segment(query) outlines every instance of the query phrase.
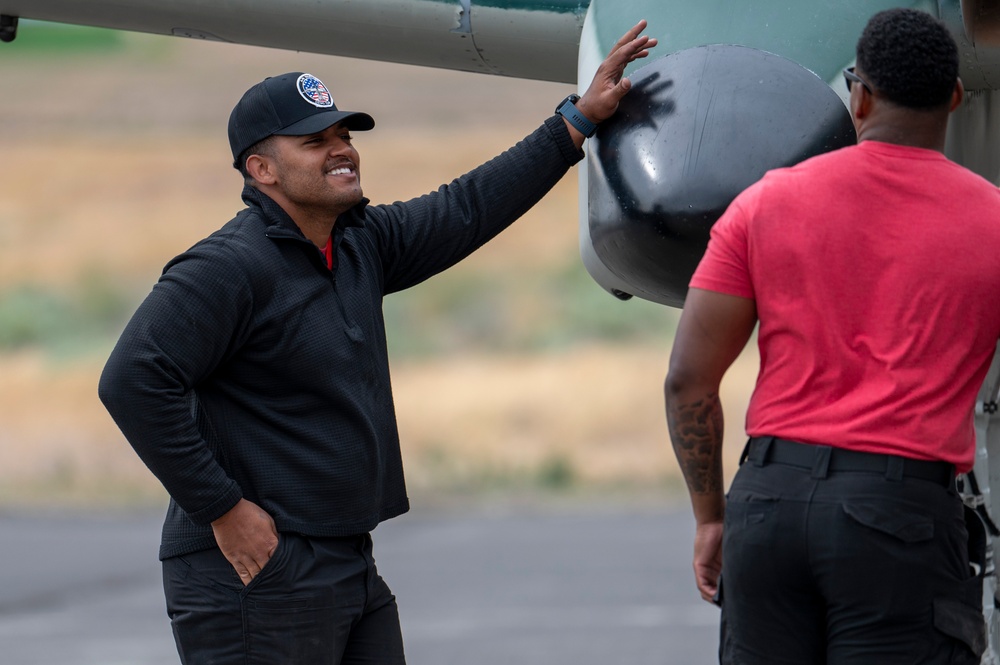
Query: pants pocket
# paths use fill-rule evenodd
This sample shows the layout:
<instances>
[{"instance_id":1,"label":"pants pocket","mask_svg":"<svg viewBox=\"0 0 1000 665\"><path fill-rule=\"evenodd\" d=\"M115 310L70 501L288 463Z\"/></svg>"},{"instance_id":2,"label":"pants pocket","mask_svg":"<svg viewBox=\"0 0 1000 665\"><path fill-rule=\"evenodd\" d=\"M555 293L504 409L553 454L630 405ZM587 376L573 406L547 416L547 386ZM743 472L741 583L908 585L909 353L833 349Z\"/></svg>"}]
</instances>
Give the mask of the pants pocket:
<instances>
[{"instance_id":1,"label":"pants pocket","mask_svg":"<svg viewBox=\"0 0 1000 665\"><path fill-rule=\"evenodd\" d=\"M773 544L777 527L776 516L779 506L779 501L772 499L761 499L753 498L744 500L731 500L727 502L724 520L724 535L723 552L726 552L726 541L739 540L739 546L744 549L757 546L769 548Z\"/></svg>"},{"instance_id":2,"label":"pants pocket","mask_svg":"<svg viewBox=\"0 0 1000 665\"><path fill-rule=\"evenodd\" d=\"M843 508L844 512L860 524L872 529L887 534L905 543L915 543L930 540L934 535L934 520L932 516L912 512L903 512L890 505L882 506L870 503L844 503Z\"/></svg>"},{"instance_id":3,"label":"pants pocket","mask_svg":"<svg viewBox=\"0 0 1000 665\"><path fill-rule=\"evenodd\" d=\"M337 644L343 647L342 628L337 621L344 619L334 606L332 587L318 579L312 566L313 553L306 539L295 534L283 533L276 551L257 577L241 593L247 665L321 665L338 662Z\"/></svg>"},{"instance_id":4,"label":"pants pocket","mask_svg":"<svg viewBox=\"0 0 1000 665\"><path fill-rule=\"evenodd\" d=\"M243 623L237 586L242 586L238 581L234 582L226 567L231 568L219 550L207 550L187 555L170 558L163 561L163 580L167 611L181 663L216 663L220 665L244 665Z\"/></svg>"},{"instance_id":5,"label":"pants pocket","mask_svg":"<svg viewBox=\"0 0 1000 665\"><path fill-rule=\"evenodd\" d=\"M251 597L244 600L243 611L246 630L247 664L252 665L273 665L277 663L292 665L322 665L336 662L339 655L333 650L332 645L345 641L331 639L337 632L335 623L337 618L330 602L322 594L298 592L279 598L255 599Z\"/></svg>"},{"instance_id":6,"label":"pants pocket","mask_svg":"<svg viewBox=\"0 0 1000 665\"><path fill-rule=\"evenodd\" d=\"M956 665L977 665L987 645L986 625L981 606L983 589L981 577L973 577L960 585L955 597L942 597L934 599L933 608L933 618L935 629L958 641L964 648L955 657L952 662Z\"/></svg>"}]
</instances>

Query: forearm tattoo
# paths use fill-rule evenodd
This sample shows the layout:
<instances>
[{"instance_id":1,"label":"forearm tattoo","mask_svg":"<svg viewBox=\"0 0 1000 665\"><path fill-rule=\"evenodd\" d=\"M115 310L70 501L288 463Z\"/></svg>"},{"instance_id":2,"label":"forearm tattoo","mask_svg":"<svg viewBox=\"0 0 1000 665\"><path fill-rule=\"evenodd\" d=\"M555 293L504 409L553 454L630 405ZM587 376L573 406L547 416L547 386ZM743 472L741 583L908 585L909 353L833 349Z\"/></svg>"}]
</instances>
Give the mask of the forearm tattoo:
<instances>
[{"instance_id":1,"label":"forearm tattoo","mask_svg":"<svg viewBox=\"0 0 1000 665\"><path fill-rule=\"evenodd\" d=\"M668 427L674 451L689 489L694 493L711 493L721 491L723 483L721 454L723 431L723 415L718 393L708 393L705 398L688 404L675 404L668 411Z\"/></svg>"}]
</instances>

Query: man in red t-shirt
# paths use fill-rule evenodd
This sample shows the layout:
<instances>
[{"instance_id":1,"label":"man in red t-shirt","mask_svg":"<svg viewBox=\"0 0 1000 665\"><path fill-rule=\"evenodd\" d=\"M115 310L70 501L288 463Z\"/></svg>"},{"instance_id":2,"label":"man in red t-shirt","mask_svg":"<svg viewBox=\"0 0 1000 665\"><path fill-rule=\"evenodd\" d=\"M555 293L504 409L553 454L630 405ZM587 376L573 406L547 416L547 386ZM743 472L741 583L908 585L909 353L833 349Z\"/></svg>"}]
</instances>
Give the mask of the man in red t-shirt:
<instances>
[{"instance_id":1,"label":"man in red t-shirt","mask_svg":"<svg viewBox=\"0 0 1000 665\"><path fill-rule=\"evenodd\" d=\"M771 172L739 196L713 228L708 250L693 277L673 349L664 393L671 439L688 486L697 523L693 571L702 597L723 605L722 663L977 663L985 646L981 579L971 572L962 504L954 488L954 473L970 470L974 456L973 405L1000 336L1000 193L994 185L943 157L948 116L963 98L956 45L943 25L925 12L896 8L874 15L857 44L857 66L845 71L859 144ZM745 345L758 321L761 369L747 415L747 456L724 499L721 457L723 418L718 395L722 376Z\"/></svg>"}]
</instances>

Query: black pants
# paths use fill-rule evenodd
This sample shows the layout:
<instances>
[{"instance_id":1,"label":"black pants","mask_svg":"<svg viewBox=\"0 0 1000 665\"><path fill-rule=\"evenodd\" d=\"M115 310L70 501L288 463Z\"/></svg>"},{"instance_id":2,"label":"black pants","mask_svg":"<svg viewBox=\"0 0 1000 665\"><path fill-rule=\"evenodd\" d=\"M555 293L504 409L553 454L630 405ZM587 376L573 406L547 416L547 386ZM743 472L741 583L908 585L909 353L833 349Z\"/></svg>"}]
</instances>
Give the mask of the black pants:
<instances>
[{"instance_id":1,"label":"black pants","mask_svg":"<svg viewBox=\"0 0 1000 665\"><path fill-rule=\"evenodd\" d=\"M844 470L835 448L809 446L806 453L816 455L812 466L773 459L769 443L752 442L748 461L740 467L727 498L723 545L721 662L726 664L809 665L861 663L884 665L948 664L978 665L985 642L981 578L970 568L964 510L951 478L944 482L904 475L901 459L874 455L873 459L892 461L881 471ZM804 444L781 442L786 452Z\"/></svg>"},{"instance_id":2,"label":"black pants","mask_svg":"<svg viewBox=\"0 0 1000 665\"><path fill-rule=\"evenodd\" d=\"M256 578L245 588L230 564L217 548L163 560L164 592L182 665L353 665L358 664L401 665L405 663L396 600L376 570L369 535L344 538L310 538L282 532L276 552Z\"/></svg>"}]
</instances>

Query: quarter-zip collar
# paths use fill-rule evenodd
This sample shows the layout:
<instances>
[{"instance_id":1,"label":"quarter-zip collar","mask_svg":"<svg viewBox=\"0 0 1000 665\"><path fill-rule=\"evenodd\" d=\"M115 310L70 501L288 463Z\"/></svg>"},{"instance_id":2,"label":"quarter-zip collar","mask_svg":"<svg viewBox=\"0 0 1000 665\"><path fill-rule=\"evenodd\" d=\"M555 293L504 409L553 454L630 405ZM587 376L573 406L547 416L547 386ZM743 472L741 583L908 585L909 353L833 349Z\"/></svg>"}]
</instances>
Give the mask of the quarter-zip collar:
<instances>
[{"instance_id":1,"label":"quarter-zip collar","mask_svg":"<svg viewBox=\"0 0 1000 665\"><path fill-rule=\"evenodd\" d=\"M288 214L270 197L253 187L245 185L242 194L242 199L248 206L259 208L268 225L265 231L265 235L270 238L297 239L312 244L304 235ZM337 233L337 229L344 229L348 227L365 227L366 207L370 200L364 197L360 203L339 216L334 225L334 253L343 233Z\"/></svg>"}]
</instances>

